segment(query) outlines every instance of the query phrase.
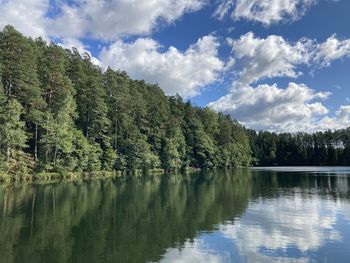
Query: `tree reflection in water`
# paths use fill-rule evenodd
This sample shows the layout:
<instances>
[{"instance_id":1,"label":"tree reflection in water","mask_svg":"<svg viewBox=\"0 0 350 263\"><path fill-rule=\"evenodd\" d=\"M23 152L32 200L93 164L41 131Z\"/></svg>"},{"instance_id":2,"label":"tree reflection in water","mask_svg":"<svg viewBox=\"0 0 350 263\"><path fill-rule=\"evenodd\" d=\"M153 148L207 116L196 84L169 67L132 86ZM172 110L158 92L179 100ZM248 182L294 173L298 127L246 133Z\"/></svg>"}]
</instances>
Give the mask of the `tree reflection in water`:
<instances>
[{"instance_id":1,"label":"tree reflection in water","mask_svg":"<svg viewBox=\"0 0 350 263\"><path fill-rule=\"evenodd\" d=\"M327 254L328 244L350 244L342 231L349 231L349 178L344 176L306 174L301 172L291 174L277 171L253 171L248 168L229 172L214 172L197 174L157 176L75 182L65 182L43 185L38 184L14 186L0 185L0 248L1 262L156 262L161 260L167 262L187 262L202 260L213 262L247 261L281 259L305 260L311 258L318 259Z\"/></svg>"}]
</instances>

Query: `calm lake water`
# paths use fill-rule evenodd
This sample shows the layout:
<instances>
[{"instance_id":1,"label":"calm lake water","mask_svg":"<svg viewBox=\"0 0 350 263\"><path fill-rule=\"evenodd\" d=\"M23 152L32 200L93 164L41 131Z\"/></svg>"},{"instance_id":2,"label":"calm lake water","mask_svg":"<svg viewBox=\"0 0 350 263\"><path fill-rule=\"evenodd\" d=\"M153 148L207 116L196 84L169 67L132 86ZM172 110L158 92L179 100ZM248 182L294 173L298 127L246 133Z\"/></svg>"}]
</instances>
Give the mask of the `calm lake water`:
<instances>
[{"instance_id":1,"label":"calm lake water","mask_svg":"<svg viewBox=\"0 0 350 263\"><path fill-rule=\"evenodd\" d=\"M26 185L0 185L0 263L19 262L24 263L39 262L134 262L269 262L273 261L286 262L350 262L350 168L304 168L280 168L242 169L232 172L214 172L202 174L158 176L122 179L95 180L80 182L65 182L42 185L38 184Z\"/></svg>"}]
</instances>

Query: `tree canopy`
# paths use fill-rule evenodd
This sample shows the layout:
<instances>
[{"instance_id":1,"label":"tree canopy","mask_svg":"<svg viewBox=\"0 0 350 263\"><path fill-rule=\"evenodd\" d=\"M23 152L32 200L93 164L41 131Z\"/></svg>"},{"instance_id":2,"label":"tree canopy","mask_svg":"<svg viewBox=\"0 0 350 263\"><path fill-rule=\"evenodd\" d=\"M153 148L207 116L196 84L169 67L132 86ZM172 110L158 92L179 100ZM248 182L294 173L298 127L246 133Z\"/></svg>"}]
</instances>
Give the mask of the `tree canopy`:
<instances>
[{"instance_id":1,"label":"tree canopy","mask_svg":"<svg viewBox=\"0 0 350 263\"><path fill-rule=\"evenodd\" d=\"M109 68L105 71L93 64L88 54L81 54L75 49L67 50L54 43L47 43L40 38L34 40L24 36L11 26L6 26L0 34L0 172L15 174L41 172L75 172L110 171L117 170L131 172L137 170L162 169L170 171L191 167L209 169L217 168L224 169L240 166L309 165L350 165L350 128L336 131L318 132L313 134L301 133L280 133L248 130L229 116L209 109L195 106L178 96L166 96L158 85L149 84L142 80L133 80L125 72Z\"/></svg>"},{"instance_id":2,"label":"tree canopy","mask_svg":"<svg viewBox=\"0 0 350 263\"><path fill-rule=\"evenodd\" d=\"M6 26L0 34L0 72L1 76L0 95L0 157L2 161L1 170L5 172L19 173L19 166L25 172L67 172L71 171L84 172L103 170L108 171L117 170L128 171L161 168L165 170L175 170L189 167L202 168L227 168L250 165L251 157L249 138L245 128L228 116L216 113L210 109L197 107L177 96L166 96L158 85L149 84L141 80L132 80L125 72L108 69L104 71L92 63L88 54L80 54L76 49L67 50L54 43L47 43L40 38L36 39L27 38L11 26Z\"/></svg>"},{"instance_id":3,"label":"tree canopy","mask_svg":"<svg viewBox=\"0 0 350 263\"><path fill-rule=\"evenodd\" d=\"M294 134L288 133L283 133L279 134L267 132L261 132L249 131L250 137L251 138L250 143L252 151L254 165L263 166L346 166L350 165L350 128L333 131L317 132L312 134L304 133L298 133Z\"/></svg>"}]
</instances>

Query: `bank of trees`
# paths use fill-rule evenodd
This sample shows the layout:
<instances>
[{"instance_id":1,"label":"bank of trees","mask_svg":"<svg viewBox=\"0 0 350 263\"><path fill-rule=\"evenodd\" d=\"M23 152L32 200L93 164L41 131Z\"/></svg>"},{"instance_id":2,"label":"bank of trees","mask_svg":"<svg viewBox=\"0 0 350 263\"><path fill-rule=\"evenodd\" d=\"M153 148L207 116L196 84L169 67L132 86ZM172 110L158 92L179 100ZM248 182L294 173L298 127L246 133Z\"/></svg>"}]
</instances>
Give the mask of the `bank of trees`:
<instances>
[{"instance_id":1,"label":"bank of trees","mask_svg":"<svg viewBox=\"0 0 350 263\"><path fill-rule=\"evenodd\" d=\"M92 63L88 54L79 54L76 49L66 50L53 43L47 43L39 38L34 40L24 36L11 26L6 26L0 34L0 172L14 175L38 172L79 172L123 170L128 171L155 169L176 170L189 167L202 168L229 168L240 166L257 165L261 166L280 165L350 165L350 129L314 133L280 134L247 130L229 116L214 112L208 108L197 107L177 96L165 96L159 86L130 79L126 72L116 71L108 68L105 72Z\"/></svg>"},{"instance_id":2,"label":"bank of trees","mask_svg":"<svg viewBox=\"0 0 350 263\"><path fill-rule=\"evenodd\" d=\"M260 166L345 166L350 166L350 128L335 131L317 132L313 134L301 133L292 134L288 133L283 133L279 134L267 132L261 132L249 131L251 148L253 157L253 164Z\"/></svg>"},{"instance_id":3,"label":"bank of trees","mask_svg":"<svg viewBox=\"0 0 350 263\"><path fill-rule=\"evenodd\" d=\"M127 73L108 69L104 72L92 63L88 54L79 54L77 50L66 50L53 43L47 43L40 38L35 40L25 37L11 26L6 26L0 34L0 168L2 172L16 174L45 171L52 172L115 170L144 170L156 168L171 170L189 167L204 168L225 168L249 165L251 158L249 140L245 128L226 115L218 114L207 108L194 107L190 102L184 102L180 96L166 97L158 85L151 85L144 82L130 79Z\"/></svg>"}]
</instances>

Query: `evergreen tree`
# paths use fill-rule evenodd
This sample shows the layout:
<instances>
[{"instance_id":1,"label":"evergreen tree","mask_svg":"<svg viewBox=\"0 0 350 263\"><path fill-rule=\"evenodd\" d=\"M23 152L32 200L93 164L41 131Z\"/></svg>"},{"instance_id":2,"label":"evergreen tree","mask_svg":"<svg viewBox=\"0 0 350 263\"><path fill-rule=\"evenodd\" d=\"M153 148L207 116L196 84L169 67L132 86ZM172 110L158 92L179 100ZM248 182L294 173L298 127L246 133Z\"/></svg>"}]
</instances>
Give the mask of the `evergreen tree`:
<instances>
[{"instance_id":1,"label":"evergreen tree","mask_svg":"<svg viewBox=\"0 0 350 263\"><path fill-rule=\"evenodd\" d=\"M22 121L20 119L22 112L22 106L14 99L5 99L4 93L2 89L0 89L0 146L1 152L0 154L5 162L5 167L1 167L6 170L5 171L14 173L19 172L24 165L26 165L22 163L27 160L22 160L25 155L22 150L27 147L26 140L27 142L27 137L25 133L24 128L25 123Z\"/></svg>"},{"instance_id":2,"label":"evergreen tree","mask_svg":"<svg viewBox=\"0 0 350 263\"><path fill-rule=\"evenodd\" d=\"M180 128L175 126L169 126L167 133L167 138L165 138L162 158L163 160L163 165L164 169L169 170L176 170L182 168L186 168L188 165L186 158L186 144L185 139Z\"/></svg>"},{"instance_id":3,"label":"evergreen tree","mask_svg":"<svg viewBox=\"0 0 350 263\"><path fill-rule=\"evenodd\" d=\"M26 121L26 128L30 135L30 139L31 151L34 155L36 161L38 158L38 129L44 114L42 111L45 106L44 100L42 98L37 75L37 69L35 51L31 41L26 38L17 31L11 26L6 26L0 35L0 58L3 65L2 80L6 96L10 99L15 99L21 104L24 109L23 120Z\"/></svg>"},{"instance_id":4,"label":"evergreen tree","mask_svg":"<svg viewBox=\"0 0 350 263\"><path fill-rule=\"evenodd\" d=\"M71 153L73 149L72 142L72 130L74 126L75 110L76 106L73 96L75 92L70 80L65 74L65 66L66 62L65 58L65 54L62 48L54 44L51 44L45 48L41 54L39 71L41 88L46 102L45 117L42 126L42 137L40 141L45 157L45 164L47 167L56 166L57 162L60 157L64 158Z\"/></svg>"}]
</instances>

